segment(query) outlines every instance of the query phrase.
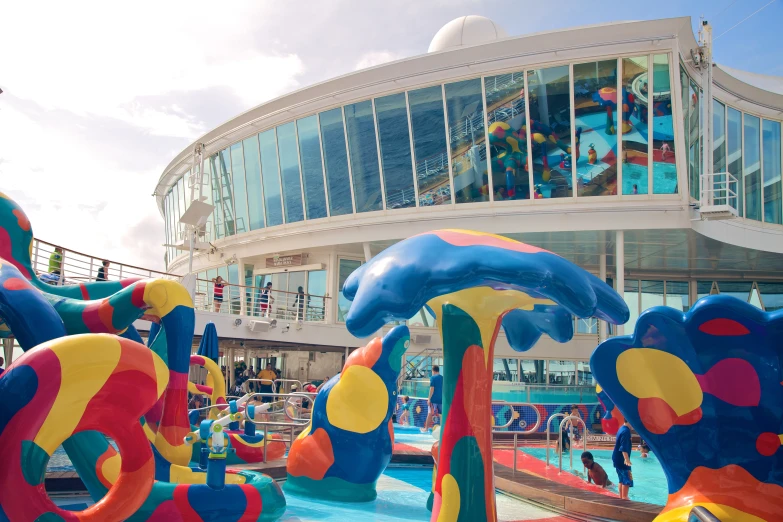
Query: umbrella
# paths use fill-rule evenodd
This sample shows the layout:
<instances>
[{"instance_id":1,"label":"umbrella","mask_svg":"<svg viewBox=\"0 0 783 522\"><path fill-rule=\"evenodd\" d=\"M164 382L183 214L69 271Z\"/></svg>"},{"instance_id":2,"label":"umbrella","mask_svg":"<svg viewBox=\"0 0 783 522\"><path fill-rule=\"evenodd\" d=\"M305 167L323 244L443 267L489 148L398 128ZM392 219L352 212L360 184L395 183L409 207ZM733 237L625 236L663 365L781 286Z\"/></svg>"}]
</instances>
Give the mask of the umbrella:
<instances>
[{"instance_id":1,"label":"umbrella","mask_svg":"<svg viewBox=\"0 0 783 522\"><path fill-rule=\"evenodd\" d=\"M197 355L203 356L213 360L213 361L217 363L219 355L218 341L218 337L215 325L211 322L208 322L202 335L197 353Z\"/></svg>"}]
</instances>

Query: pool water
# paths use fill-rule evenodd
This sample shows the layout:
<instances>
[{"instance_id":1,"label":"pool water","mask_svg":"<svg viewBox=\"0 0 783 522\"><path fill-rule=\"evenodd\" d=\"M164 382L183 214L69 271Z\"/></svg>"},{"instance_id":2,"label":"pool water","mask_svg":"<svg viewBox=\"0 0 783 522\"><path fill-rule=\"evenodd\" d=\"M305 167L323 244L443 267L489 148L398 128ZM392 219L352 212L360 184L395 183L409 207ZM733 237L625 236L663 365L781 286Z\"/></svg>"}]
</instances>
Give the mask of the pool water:
<instances>
[{"instance_id":1,"label":"pool water","mask_svg":"<svg viewBox=\"0 0 783 522\"><path fill-rule=\"evenodd\" d=\"M665 475L657 458L651 452L647 459L642 459L639 453L634 451L631 456L634 487L630 488L629 496L631 500L660 505L665 505L668 497L668 487ZM593 449L587 448L593 455L595 461L603 467L613 484L609 489L617 493L617 474L613 467L611 458L612 450ZM580 457L582 450L578 450L573 456L574 469L569 468L570 458L567 453L563 455L563 469L586 480L586 471L582 465ZM520 450L542 461L546 461L546 449L541 447L521 447ZM550 462L557 466L557 455L554 451L550 451Z\"/></svg>"},{"instance_id":2,"label":"pool water","mask_svg":"<svg viewBox=\"0 0 783 522\"><path fill-rule=\"evenodd\" d=\"M676 165L671 163L657 162L653 162L653 189L655 194L676 194L677 182ZM629 195L633 194L633 185L637 184L639 194L646 194L650 192L647 186L648 179L647 166L630 163L623 164L623 195Z\"/></svg>"}]
</instances>

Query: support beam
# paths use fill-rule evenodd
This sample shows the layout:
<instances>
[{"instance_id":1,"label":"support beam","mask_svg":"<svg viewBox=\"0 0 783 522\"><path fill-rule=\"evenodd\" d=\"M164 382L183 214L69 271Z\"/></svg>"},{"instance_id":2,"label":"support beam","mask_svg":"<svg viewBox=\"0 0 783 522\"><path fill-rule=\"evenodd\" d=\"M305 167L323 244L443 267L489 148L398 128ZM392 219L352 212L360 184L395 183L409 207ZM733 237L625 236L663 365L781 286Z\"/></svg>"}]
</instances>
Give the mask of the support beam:
<instances>
[{"instance_id":1,"label":"support beam","mask_svg":"<svg viewBox=\"0 0 783 522\"><path fill-rule=\"evenodd\" d=\"M615 288L620 297L624 299L625 274L624 243L624 231L620 230L615 232L615 238L616 254L615 258L616 264ZM624 325L619 325L616 327L617 331L617 335L624 335Z\"/></svg>"},{"instance_id":2,"label":"support beam","mask_svg":"<svg viewBox=\"0 0 783 522\"><path fill-rule=\"evenodd\" d=\"M365 258L365 262L369 262L372 258L372 253L370 248L370 244L368 242L364 242L363 245L363 249Z\"/></svg>"},{"instance_id":3,"label":"support beam","mask_svg":"<svg viewBox=\"0 0 783 522\"><path fill-rule=\"evenodd\" d=\"M599 254L599 277L604 283L606 280L606 262L607 254ZM599 320L598 324L599 342L603 342L607 337L607 324L604 320Z\"/></svg>"}]
</instances>

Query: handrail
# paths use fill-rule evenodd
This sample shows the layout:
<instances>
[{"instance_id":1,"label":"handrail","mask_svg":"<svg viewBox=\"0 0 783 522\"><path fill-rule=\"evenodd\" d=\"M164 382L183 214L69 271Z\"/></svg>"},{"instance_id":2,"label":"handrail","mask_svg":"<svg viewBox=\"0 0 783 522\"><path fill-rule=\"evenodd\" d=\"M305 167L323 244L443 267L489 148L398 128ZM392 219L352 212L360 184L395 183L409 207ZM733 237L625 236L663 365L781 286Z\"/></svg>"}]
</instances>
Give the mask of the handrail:
<instances>
[{"instance_id":1,"label":"handrail","mask_svg":"<svg viewBox=\"0 0 783 522\"><path fill-rule=\"evenodd\" d=\"M689 514L688 522L722 522L706 508L702 506L697 506L692 508Z\"/></svg>"},{"instance_id":2,"label":"handrail","mask_svg":"<svg viewBox=\"0 0 783 522\"><path fill-rule=\"evenodd\" d=\"M546 466L549 467L549 459L550 437L550 432L551 422L554 418L559 417L564 417L568 415L564 413L556 413L551 416L547 419L546 434ZM560 432L558 432L558 437L562 436Z\"/></svg>"},{"instance_id":3,"label":"handrail","mask_svg":"<svg viewBox=\"0 0 783 522\"><path fill-rule=\"evenodd\" d=\"M585 435L583 445L583 450L587 452L587 430L586 425L584 421L581 417L577 416L568 415L561 421L559 429L560 435L558 435L562 437L563 428L566 422L570 420L570 421L577 420L582 423L584 430ZM559 471L562 472L562 459L563 449L561 446L561 450L559 453ZM573 451L569 451L570 459L570 466L573 470ZM569 437L571 435L569 432Z\"/></svg>"},{"instance_id":4,"label":"handrail","mask_svg":"<svg viewBox=\"0 0 783 522\"><path fill-rule=\"evenodd\" d=\"M521 431L514 431L514 433L525 435L533 434L537 431L541 423L541 414L538 408L536 408L534 404L525 402L492 401L492 405L500 405L513 407L518 406L532 408L536 414L536 422L532 429ZM496 426L493 428L493 432L500 433L508 433L508 431L498 431L498 430L509 427L516 419L512 415L510 420L504 426Z\"/></svg>"},{"instance_id":5,"label":"handrail","mask_svg":"<svg viewBox=\"0 0 783 522\"><path fill-rule=\"evenodd\" d=\"M254 289L259 291L264 288L253 285L245 285L234 283L230 283L224 279L224 285L233 287ZM282 290L272 289L275 293L281 294L298 295L298 292L291 292ZM311 294L305 293L304 295L313 297L324 298L331 298L328 294L323 295ZM196 281L203 282L210 284L214 284L213 279L205 279L197 278Z\"/></svg>"},{"instance_id":6,"label":"handrail","mask_svg":"<svg viewBox=\"0 0 783 522\"><path fill-rule=\"evenodd\" d=\"M79 255L95 259L106 260L113 264L144 271L153 272L163 275L178 278L182 276L170 273L163 271L131 265L123 262L111 260L111 259L81 252L75 250L51 243L47 241L35 238L36 242L56 248L60 248L65 252Z\"/></svg>"}]
</instances>

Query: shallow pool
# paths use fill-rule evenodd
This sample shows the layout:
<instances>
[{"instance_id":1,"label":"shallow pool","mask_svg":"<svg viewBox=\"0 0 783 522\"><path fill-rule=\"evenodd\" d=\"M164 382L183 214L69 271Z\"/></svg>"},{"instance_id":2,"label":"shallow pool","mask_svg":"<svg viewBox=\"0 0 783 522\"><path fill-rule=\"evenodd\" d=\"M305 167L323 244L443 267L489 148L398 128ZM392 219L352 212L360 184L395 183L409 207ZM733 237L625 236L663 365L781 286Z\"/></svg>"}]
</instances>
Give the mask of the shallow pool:
<instances>
[{"instance_id":1,"label":"shallow pool","mask_svg":"<svg viewBox=\"0 0 783 522\"><path fill-rule=\"evenodd\" d=\"M630 490L629 496L631 500L660 505L665 505L668 497L668 488L666 479L660 463L651 452L647 459L641 459L639 452L634 452L631 456L634 485ZM604 468L613 484L609 489L617 493L617 474L613 467L611 459L612 450L591 449L587 449L593 454L595 461ZM585 470L581 463L581 450L576 450L573 456L574 469L569 468L570 461L567 453L563 455L563 470L568 471L586 480ZM540 460L545 461L546 449L537 447L521 447L520 450ZM550 451L550 462L557 466L557 453Z\"/></svg>"},{"instance_id":2,"label":"shallow pool","mask_svg":"<svg viewBox=\"0 0 783 522\"><path fill-rule=\"evenodd\" d=\"M653 162L653 189L655 194L672 194L676 193L677 185L677 173L675 164L662 162ZM623 195L629 195L633 194L633 186L637 185L639 194L646 194L649 192L648 183L648 167L645 165L639 165L632 163L623 163Z\"/></svg>"}]
</instances>

